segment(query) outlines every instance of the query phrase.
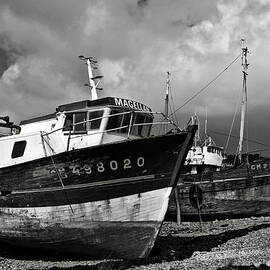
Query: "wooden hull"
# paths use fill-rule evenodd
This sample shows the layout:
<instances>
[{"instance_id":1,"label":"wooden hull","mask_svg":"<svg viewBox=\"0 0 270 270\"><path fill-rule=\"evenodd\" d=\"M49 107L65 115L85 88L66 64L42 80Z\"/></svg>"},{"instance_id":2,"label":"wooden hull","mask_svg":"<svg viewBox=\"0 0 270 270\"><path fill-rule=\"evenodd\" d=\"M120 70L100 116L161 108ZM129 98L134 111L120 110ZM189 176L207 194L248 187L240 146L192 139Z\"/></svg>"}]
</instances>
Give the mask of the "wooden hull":
<instances>
[{"instance_id":1,"label":"wooden hull","mask_svg":"<svg viewBox=\"0 0 270 270\"><path fill-rule=\"evenodd\" d=\"M130 258L143 257L147 256L153 245L162 222L161 216L165 215L171 188L164 188L164 189L143 193L138 196L137 194L109 200L59 206L19 208L0 208L1 234L1 240L15 245L33 248L41 248L52 251L76 254L102 258L109 257L119 257Z\"/></svg>"},{"instance_id":2,"label":"wooden hull","mask_svg":"<svg viewBox=\"0 0 270 270\"><path fill-rule=\"evenodd\" d=\"M194 134L195 129L191 131L178 134L121 142L62 153L54 156L0 169L0 239L4 242L31 248L38 248L65 253L81 254L101 258L107 257L138 258L144 257L149 254L164 218L168 205L169 198L172 188L175 184Z\"/></svg>"},{"instance_id":3,"label":"wooden hull","mask_svg":"<svg viewBox=\"0 0 270 270\"><path fill-rule=\"evenodd\" d=\"M270 215L270 174L269 167L265 166L264 170L259 164L270 164L268 160L265 161L255 162L250 165L249 169L241 168L237 170L231 170L225 173L204 174L200 177L198 176L181 176L180 179L183 179L183 182L178 184L177 189L180 197L181 213L181 217L185 220L199 220L199 213L203 220L213 220L223 218L233 218L257 216ZM168 216L171 218L176 216L176 205L173 196L170 200L168 211ZM254 168L259 168L258 170Z\"/></svg>"}]
</instances>

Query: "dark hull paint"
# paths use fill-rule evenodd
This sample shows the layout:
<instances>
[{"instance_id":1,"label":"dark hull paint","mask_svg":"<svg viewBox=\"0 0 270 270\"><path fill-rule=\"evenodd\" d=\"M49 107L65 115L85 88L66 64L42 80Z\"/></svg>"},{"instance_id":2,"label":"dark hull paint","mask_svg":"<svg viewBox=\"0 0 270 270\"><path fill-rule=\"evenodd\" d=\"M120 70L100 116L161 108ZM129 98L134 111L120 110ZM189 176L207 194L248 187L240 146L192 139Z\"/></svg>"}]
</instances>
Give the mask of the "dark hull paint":
<instances>
[{"instance_id":1,"label":"dark hull paint","mask_svg":"<svg viewBox=\"0 0 270 270\"><path fill-rule=\"evenodd\" d=\"M0 169L0 239L5 242L32 248L38 248L65 253L77 253L101 258L105 256L128 258L145 257L150 252L163 220L167 208L169 188L175 185L188 150L192 142L196 127L190 131L177 134L120 142L72 151L13 166ZM150 202L159 202L158 209Z\"/></svg>"},{"instance_id":2,"label":"dark hull paint","mask_svg":"<svg viewBox=\"0 0 270 270\"><path fill-rule=\"evenodd\" d=\"M171 136L167 136L129 141L103 145L74 151L66 152L53 156L53 160L49 157L5 168L0 169L0 189L2 196L0 196L0 207L34 207L60 205L93 201L110 199L157 189L174 185L171 178L174 171L178 172L175 167L178 158L181 151L185 152L183 145L187 136L187 132ZM103 164L100 172L98 171L100 162ZM116 162L112 170L111 168L111 162ZM128 160L129 165L125 167L125 160ZM91 167L91 173L84 169Z\"/></svg>"},{"instance_id":3,"label":"dark hull paint","mask_svg":"<svg viewBox=\"0 0 270 270\"><path fill-rule=\"evenodd\" d=\"M119 184L109 184L106 186L77 185L72 187L67 186L64 188L59 188L45 189L41 191L34 191L14 192L10 195L0 197L0 207L39 207L82 203L87 202L106 200L135 194L139 194L148 191L164 188L170 186L171 174L165 175L148 175L144 177L143 176L138 180L132 180L135 178L127 179L131 181L124 182L125 179L119 179Z\"/></svg>"},{"instance_id":4,"label":"dark hull paint","mask_svg":"<svg viewBox=\"0 0 270 270\"><path fill-rule=\"evenodd\" d=\"M199 176L183 175L180 178L181 182L177 186L178 193L180 197L181 217L184 220L199 220L199 215L200 213L203 220L211 220L229 218L235 218L257 216L270 215L270 169L266 164L269 164L270 160L261 160L250 164L249 168L242 166L236 169L233 169L222 172L209 173L203 174L200 178ZM191 199L190 195L191 187L195 184L201 190L202 198L201 203ZM176 205L173 196L170 200L168 211L168 218L175 218L176 214ZM265 164L265 168L261 165Z\"/></svg>"},{"instance_id":5,"label":"dark hull paint","mask_svg":"<svg viewBox=\"0 0 270 270\"><path fill-rule=\"evenodd\" d=\"M41 230L35 230L24 229L24 237L12 238L1 234L0 241L10 246L22 247L30 249L40 249L55 255L64 254L69 254L83 256L90 256L93 258L139 258L147 256L150 252L159 229L162 222L111 222L97 222L90 224L77 224L77 228L62 228L58 226L54 226Z\"/></svg>"}]
</instances>

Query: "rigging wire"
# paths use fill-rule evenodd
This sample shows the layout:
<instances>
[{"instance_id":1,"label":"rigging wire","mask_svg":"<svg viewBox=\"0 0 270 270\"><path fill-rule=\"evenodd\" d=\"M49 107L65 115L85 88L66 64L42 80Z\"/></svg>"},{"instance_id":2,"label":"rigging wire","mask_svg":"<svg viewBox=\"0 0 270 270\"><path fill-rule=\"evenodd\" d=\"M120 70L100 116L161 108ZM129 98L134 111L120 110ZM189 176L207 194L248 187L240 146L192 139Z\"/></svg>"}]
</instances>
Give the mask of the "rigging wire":
<instances>
[{"instance_id":1,"label":"rigging wire","mask_svg":"<svg viewBox=\"0 0 270 270\"><path fill-rule=\"evenodd\" d=\"M173 108L172 110L172 104L170 102L168 103L169 109L172 113ZM176 118L174 114L172 115L172 119L175 123L176 121L175 122Z\"/></svg>"},{"instance_id":2,"label":"rigging wire","mask_svg":"<svg viewBox=\"0 0 270 270\"><path fill-rule=\"evenodd\" d=\"M178 108L172 113L168 116L170 116L175 113L179 110L181 109L187 104L201 93L206 89L215 81L231 66L241 57L241 52L230 64L225 67L227 68L225 68L209 82L202 88L196 93L192 96L182 105Z\"/></svg>"},{"instance_id":3,"label":"rigging wire","mask_svg":"<svg viewBox=\"0 0 270 270\"><path fill-rule=\"evenodd\" d=\"M177 126L179 125L178 122L177 118L175 114L174 113L171 117L173 121L174 122L175 122ZM169 105L168 103L170 111L172 112L174 109L172 106L172 105L169 101Z\"/></svg>"},{"instance_id":4,"label":"rigging wire","mask_svg":"<svg viewBox=\"0 0 270 270\"><path fill-rule=\"evenodd\" d=\"M246 102L246 123L245 127L246 131L245 131L247 139L246 140L246 149L247 149L246 151L248 154L249 150L249 141L248 126L248 105ZM247 164L249 163L249 159L247 154Z\"/></svg>"},{"instance_id":5,"label":"rigging wire","mask_svg":"<svg viewBox=\"0 0 270 270\"><path fill-rule=\"evenodd\" d=\"M169 93L170 95L169 104L171 101L172 105L171 104L172 108L170 106L171 112L172 115L173 113L175 121L178 126L178 120L175 113L173 112L177 111L175 109L175 105L172 93L172 89L170 86Z\"/></svg>"},{"instance_id":6,"label":"rigging wire","mask_svg":"<svg viewBox=\"0 0 270 270\"><path fill-rule=\"evenodd\" d=\"M249 142L264 146L270 148L270 145L265 144L256 140L249 139L247 138L242 138L246 141L248 140ZM224 136L228 136L228 134L222 132L211 130L209 131L211 132L218 135ZM233 138L239 139L239 136L233 135L230 136Z\"/></svg>"},{"instance_id":7,"label":"rigging wire","mask_svg":"<svg viewBox=\"0 0 270 270\"><path fill-rule=\"evenodd\" d=\"M229 143L230 138L234 124L237 112L239 109L238 107L241 96L239 93L238 102L236 103L235 110L233 118L230 129L228 137L226 143L224 150L224 154L225 152L226 154L227 150Z\"/></svg>"},{"instance_id":8,"label":"rigging wire","mask_svg":"<svg viewBox=\"0 0 270 270\"><path fill-rule=\"evenodd\" d=\"M250 154L251 153L266 152L270 151L270 148L266 149L258 149L247 152Z\"/></svg>"}]
</instances>

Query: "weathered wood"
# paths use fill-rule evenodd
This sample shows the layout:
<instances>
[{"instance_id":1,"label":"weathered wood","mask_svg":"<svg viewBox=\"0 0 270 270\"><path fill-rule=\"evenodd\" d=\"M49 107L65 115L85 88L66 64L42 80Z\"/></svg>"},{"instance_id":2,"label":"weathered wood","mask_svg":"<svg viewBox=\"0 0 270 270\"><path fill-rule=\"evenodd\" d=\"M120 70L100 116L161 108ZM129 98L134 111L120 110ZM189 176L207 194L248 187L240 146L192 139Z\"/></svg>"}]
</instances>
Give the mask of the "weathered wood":
<instances>
[{"instance_id":1,"label":"weathered wood","mask_svg":"<svg viewBox=\"0 0 270 270\"><path fill-rule=\"evenodd\" d=\"M0 222L0 239L5 242L30 248L41 248L60 253L70 253L84 255L88 255L101 258L105 256L130 258L146 256L150 252L161 224L158 220L167 190L161 191L153 191L149 193L143 193L140 198L136 195L104 201L78 204L72 204L73 213L70 209L68 205L47 207L23 208L9 208L1 209Z\"/></svg>"},{"instance_id":2,"label":"weathered wood","mask_svg":"<svg viewBox=\"0 0 270 270\"><path fill-rule=\"evenodd\" d=\"M202 191L203 200L200 206L200 210L203 220L210 219L222 218L245 217L265 215L270 215L270 159L264 159L250 163L249 167L244 165L224 171L212 173L204 173L201 178L197 175L181 175L182 181L178 185L178 192L181 199L181 217L185 220L199 220L198 210L192 206L189 193L192 185L197 185ZM177 207L172 199L169 204L168 213L171 216L177 216Z\"/></svg>"},{"instance_id":3,"label":"weathered wood","mask_svg":"<svg viewBox=\"0 0 270 270\"><path fill-rule=\"evenodd\" d=\"M173 186L172 175L177 175L194 135L193 131L169 135L152 137L145 139L137 139L92 147L61 153L56 155L0 169L0 240L5 242L32 248L42 248L52 251L84 254L97 257L111 257L134 258L147 256L153 246L155 240L166 213L170 194Z\"/></svg>"}]
</instances>

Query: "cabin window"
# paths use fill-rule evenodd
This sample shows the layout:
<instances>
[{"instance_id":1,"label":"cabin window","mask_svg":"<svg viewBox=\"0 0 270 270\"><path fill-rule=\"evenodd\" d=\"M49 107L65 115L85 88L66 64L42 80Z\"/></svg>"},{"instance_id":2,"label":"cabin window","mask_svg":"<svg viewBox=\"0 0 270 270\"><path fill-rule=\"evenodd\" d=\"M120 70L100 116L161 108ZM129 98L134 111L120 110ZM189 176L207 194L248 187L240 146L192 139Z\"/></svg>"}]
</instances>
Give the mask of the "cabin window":
<instances>
[{"instance_id":1,"label":"cabin window","mask_svg":"<svg viewBox=\"0 0 270 270\"><path fill-rule=\"evenodd\" d=\"M140 126L142 127L141 132L139 128L140 134L143 137L148 137L150 134L152 124L153 120L152 117L151 117L147 115L145 115L143 120L144 121L139 123L143 123L145 124Z\"/></svg>"},{"instance_id":2,"label":"cabin window","mask_svg":"<svg viewBox=\"0 0 270 270\"><path fill-rule=\"evenodd\" d=\"M25 149L26 145L26 141L17 141L16 143L15 141L13 148L11 156L13 158L17 158L23 156Z\"/></svg>"},{"instance_id":3,"label":"cabin window","mask_svg":"<svg viewBox=\"0 0 270 270\"><path fill-rule=\"evenodd\" d=\"M78 112L74 113L70 113L66 114L66 117L64 126L63 131L70 131L74 133L86 133L86 127L87 113L85 112Z\"/></svg>"},{"instance_id":4,"label":"cabin window","mask_svg":"<svg viewBox=\"0 0 270 270\"><path fill-rule=\"evenodd\" d=\"M128 133L130 123L131 119L131 112L129 113L125 112L115 109L114 108L111 112L111 116L109 118L107 128L108 132L124 133ZM151 127L152 119L150 116L140 113L133 113L131 134L137 136L145 137L149 136L150 131ZM145 123L150 123L148 124L143 124Z\"/></svg>"},{"instance_id":5,"label":"cabin window","mask_svg":"<svg viewBox=\"0 0 270 270\"><path fill-rule=\"evenodd\" d=\"M100 126L102 118L98 119L96 119L103 116L103 110L99 110L97 111L90 111L88 114L88 118L87 116L87 112L80 112L68 113L67 112L64 126L63 131L70 131L77 134L80 133L86 133L87 130L96 130L100 128ZM91 120L95 119L97 120Z\"/></svg>"},{"instance_id":6,"label":"cabin window","mask_svg":"<svg viewBox=\"0 0 270 270\"><path fill-rule=\"evenodd\" d=\"M103 115L103 110L98 110L100 111L90 111L89 114L89 130L96 130L100 128L100 126L102 118L101 118ZM96 118L100 118L101 119L96 119ZM95 119L97 120L92 120Z\"/></svg>"},{"instance_id":7,"label":"cabin window","mask_svg":"<svg viewBox=\"0 0 270 270\"><path fill-rule=\"evenodd\" d=\"M74 132L77 133L86 132L86 122L87 118L86 120L87 115L86 112L77 112L79 113L74 113Z\"/></svg>"},{"instance_id":8,"label":"cabin window","mask_svg":"<svg viewBox=\"0 0 270 270\"><path fill-rule=\"evenodd\" d=\"M133 124L132 131L131 133L134 135L139 136L141 136L141 132L143 127L142 125L139 125L144 122L144 116L142 115L136 114L135 117Z\"/></svg>"},{"instance_id":9,"label":"cabin window","mask_svg":"<svg viewBox=\"0 0 270 270\"><path fill-rule=\"evenodd\" d=\"M73 114L66 114L66 117L64 126L63 131L72 131L73 129Z\"/></svg>"},{"instance_id":10,"label":"cabin window","mask_svg":"<svg viewBox=\"0 0 270 270\"><path fill-rule=\"evenodd\" d=\"M123 131L120 130L120 128L122 125L123 119L123 115L124 117L123 111L121 111L113 109L110 114L111 115L108 120L107 128L109 131L110 132L115 132L119 133Z\"/></svg>"},{"instance_id":11,"label":"cabin window","mask_svg":"<svg viewBox=\"0 0 270 270\"><path fill-rule=\"evenodd\" d=\"M147 130L145 125L143 124L145 123L147 118L146 116L141 114L137 114L135 119L134 124L132 131L133 136L134 135L141 136L147 136L147 134L143 134L143 133L147 133L148 132L144 132Z\"/></svg>"},{"instance_id":12,"label":"cabin window","mask_svg":"<svg viewBox=\"0 0 270 270\"><path fill-rule=\"evenodd\" d=\"M122 126L121 132L124 133L128 133L128 131L130 123L131 118L131 114L130 113L128 114L124 114L122 120L121 126Z\"/></svg>"}]
</instances>

